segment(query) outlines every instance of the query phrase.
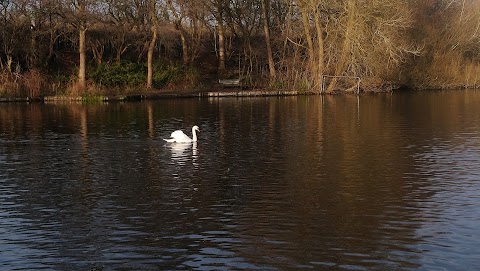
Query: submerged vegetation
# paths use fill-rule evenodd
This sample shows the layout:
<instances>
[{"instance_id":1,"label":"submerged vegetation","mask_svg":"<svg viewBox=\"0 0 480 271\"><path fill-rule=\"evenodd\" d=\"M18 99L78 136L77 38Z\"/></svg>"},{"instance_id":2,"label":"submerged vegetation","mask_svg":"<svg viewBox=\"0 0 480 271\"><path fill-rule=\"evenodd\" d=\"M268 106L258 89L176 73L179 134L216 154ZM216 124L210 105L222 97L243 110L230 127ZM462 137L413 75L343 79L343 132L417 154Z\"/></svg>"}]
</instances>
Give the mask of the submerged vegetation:
<instances>
[{"instance_id":1,"label":"submerged vegetation","mask_svg":"<svg viewBox=\"0 0 480 271\"><path fill-rule=\"evenodd\" d=\"M243 85L281 90L325 91L352 90L360 79L360 88L365 91L384 91L401 87L418 88L440 88L477 87L480 83L480 1L454 0L376 0L368 1L346 0L337 1L329 0L145 0L137 1L115 0L58 0L52 1L16 0L0 2L0 97L34 97L50 95L89 96L165 90L190 90L210 87L223 78L241 78Z\"/></svg>"}]
</instances>

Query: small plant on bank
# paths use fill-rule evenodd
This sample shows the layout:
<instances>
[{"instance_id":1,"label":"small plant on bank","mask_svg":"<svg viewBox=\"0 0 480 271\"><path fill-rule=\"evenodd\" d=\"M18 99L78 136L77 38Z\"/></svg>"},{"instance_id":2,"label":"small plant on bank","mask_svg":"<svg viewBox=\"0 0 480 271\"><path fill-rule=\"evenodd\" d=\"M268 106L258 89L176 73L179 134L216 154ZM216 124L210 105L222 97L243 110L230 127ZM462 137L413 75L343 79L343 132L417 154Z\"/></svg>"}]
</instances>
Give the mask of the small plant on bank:
<instances>
[{"instance_id":1,"label":"small plant on bank","mask_svg":"<svg viewBox=\"0 0 480 271\"><path fill-rule=\"evenodd\" d=\"M23 74L20 78L20 87L25 94L29 97L33 98L38 97L42 95L42 89L43 91L46 87L46 81L44 77L39 70L35 69L33 69Z\"/></svg>"}]
</instances>

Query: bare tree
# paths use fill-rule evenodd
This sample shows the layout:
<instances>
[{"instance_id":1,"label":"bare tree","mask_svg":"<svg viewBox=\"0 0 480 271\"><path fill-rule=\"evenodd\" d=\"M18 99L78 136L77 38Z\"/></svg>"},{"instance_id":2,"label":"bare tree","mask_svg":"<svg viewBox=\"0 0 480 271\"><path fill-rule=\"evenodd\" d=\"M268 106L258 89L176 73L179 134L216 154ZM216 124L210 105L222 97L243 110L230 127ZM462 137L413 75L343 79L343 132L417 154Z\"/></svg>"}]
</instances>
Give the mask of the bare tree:
<instances>
[{"instance_id":1,"label":"bare tree","mask_svg":"<svg viewBox=\"0 0 480 271\"><path fill-rule=\"evenodd\" d=\"M141 40L140 44L143 45L144 36L148 34L142 32L149 32L148 27L145 27L145 21L149 21L147 11L148 9L143 1L115 0L106 0L107 5L105 14L107 14L104 27L108 28L109 36L109 42L115 58L115 63L120 64L123 55L130 47L134 47L139 44L136 40Z\"/></svg>"},{"instance_id":2,"label":"bare tree","mask_svg":"<svg viewBox=\"0 0 480 271\"><path fill-rule=\"evenodd\" d=\"M30 15L33 44L32 45L32 52L33 58L41 62L38 63L32 63L32 65L41 66L46 66L48 67L55 64L57 52L55 46L59 40L64 39L67 32L70 31L66 21L60 16L61 2L52 0L41 1L29 0L24 0L28 2L28 10L30 11Z\"/></svg>"},{"instance_id":3,"label":"bare tree","mask_svg":"<svg viewBox=\"0 0 480 271\"><path fill-rule=\"evenodd\" d=\"M359 76L363 77L376 72L381 72L381 67L387 62L392 66L397 65L411 53L417 53L406 41L406 32L411 22L408 6L402 5L401 1L393 0L387 2L376 0L363 2L361 7L354 0L332 1L310 0L298 0L298 16L293 15L294 19L300 20L303 27L304 38L292 43L305 49L308 60L308 71L304 73L309 76L312 88L318 90L322 82L323 75L331 75L333 79L329 81L326 91L331 92L335 89L339 76ZM380 51L383 58L377 57L372 60L368 59Z\"/></svg>"},{"instance_id":4,"label":"bare tree","mask_svg":"<svg viewBox=\"0 0 480 271\"><path fill-rule=\"evenodd\" d=\"M188 43L187 39L186 32L183 26L183 22L185 14L185 4L183 3L174 4L171 0L166 0L167 5L174 19L174 23L177 30L178 29L180 34L182 47L182 61L184 65L188 64L189 60Z\"/></svg>"},{"instance_id":5,"label":"bare tree","mask_svg":"<svg viewBox=\"0 0 480 271\"><path fill-rule=\"evenodd\" d=\"M2 68L6 68L7 72L12 72L14 68L20 67L19 62L21 61L20 57L30 52L29 48L24 45L31 44L31 33L30 26L31 24L29 18L22 10L22 2L7 1L0 1L0 37L2 48L2 52L6 59L0 59L0 64ZM15 61L16 63L15 67L13 65Z\"/></svg>"}]
</instances>

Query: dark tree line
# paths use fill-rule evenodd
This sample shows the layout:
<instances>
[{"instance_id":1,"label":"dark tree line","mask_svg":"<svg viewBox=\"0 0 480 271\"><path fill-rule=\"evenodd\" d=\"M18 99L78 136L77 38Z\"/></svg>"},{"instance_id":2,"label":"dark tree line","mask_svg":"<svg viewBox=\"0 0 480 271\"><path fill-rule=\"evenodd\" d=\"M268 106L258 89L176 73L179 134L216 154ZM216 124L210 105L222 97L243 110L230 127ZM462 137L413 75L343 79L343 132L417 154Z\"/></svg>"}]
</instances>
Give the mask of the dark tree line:
<instances>
[{"instance_id":1,"label":"dark tree line","mask_svg":"<svg viewBox=\"0 0 480 271\"><path fill-rule=\"evenodd\" d=\"M74 94L84 94L93 88L130 86L150 89L168 86L180 87L187 82L188 87L204 86L222 77L241 77L246 84L254 86L333 92L337 89L349 89L358 77L364 90L382 89L403 85L420 88L475 87L480 81L480 1L472 0L229 0L0 0L0 96L11 90L27 89L31 95L67 88Z\"/></svg>"}]
</instances>

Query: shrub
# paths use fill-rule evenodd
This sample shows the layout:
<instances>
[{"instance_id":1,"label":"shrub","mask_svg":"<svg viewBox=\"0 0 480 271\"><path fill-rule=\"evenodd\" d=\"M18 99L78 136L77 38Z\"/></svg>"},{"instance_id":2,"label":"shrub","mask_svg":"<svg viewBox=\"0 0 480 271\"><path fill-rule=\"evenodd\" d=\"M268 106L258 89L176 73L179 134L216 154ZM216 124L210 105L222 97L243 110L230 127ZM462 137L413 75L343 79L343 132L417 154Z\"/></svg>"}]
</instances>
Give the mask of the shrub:
<instances>
[{"instance_id":1,"label":"shrub","mask_svg":"<svg viewBox=\"0 0 480 271\"><path fill-rule=\"evenodd\" d=\"M32 97L37 97L41 96L41 92L44 88L45 90L46 83L44 77L39 70L35 69L34 69L27 72L21 77L20 78L21 87L27 95L27 96Z\"/></svg>"},{"instance_id":2,"label":"shrub","mask_svg":"<svg viewBox=\"0 0 480 271\"><path fill-rule=\"evenodd\" d=\"M96 84L111 87L127 87L140 86L146 84L147 72L147 66L143 63L122 62L119 64L101 64L92 69L89 74L92 81ZM156 88L161 88L167 85L182 81L187 74L187 70L183 66L177 65L169 65L158 63L153 66L153 86Z\"/></svg>"},{"instance_id":3,"label":"shrub","mask_svg":"<svg viewBox=\"0 0 480 271\"><path fill-rule=\"evenodd\" d=\"M154 70L153 77L153 86L156 88L161 88L168 84L169 82L173 82L176 81L180 68L175 66L167 66L160 64L156 64L153 69Z\"/></svg>"},{"instance_id":4,"label":"shrub","mask_svg":"<svg viewBox=\"0 0 480 271\"><path fill-rule=\"evenodd\" d=\"M147 69L145 64L140 64L129 62L122 62L119 64L101 64L96 66L89 74L92 80L97 84L106 86L110 87L123 86L135 86L143 84L146 80Z\"/></svg>"}]
</instances>

